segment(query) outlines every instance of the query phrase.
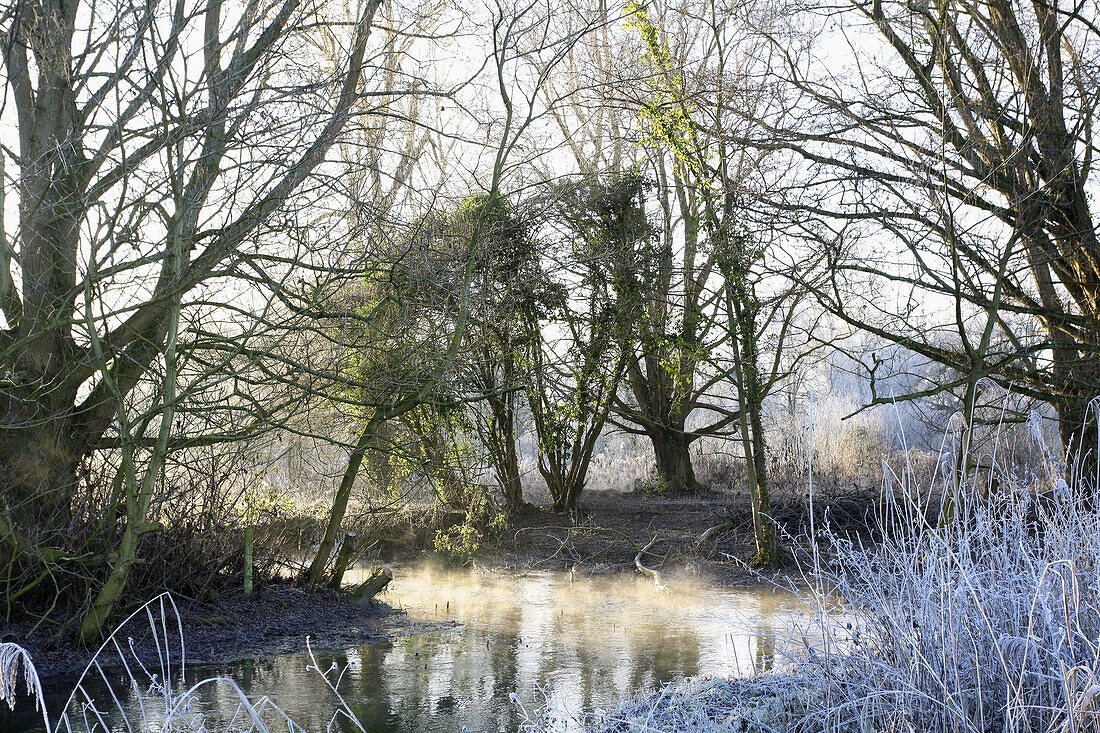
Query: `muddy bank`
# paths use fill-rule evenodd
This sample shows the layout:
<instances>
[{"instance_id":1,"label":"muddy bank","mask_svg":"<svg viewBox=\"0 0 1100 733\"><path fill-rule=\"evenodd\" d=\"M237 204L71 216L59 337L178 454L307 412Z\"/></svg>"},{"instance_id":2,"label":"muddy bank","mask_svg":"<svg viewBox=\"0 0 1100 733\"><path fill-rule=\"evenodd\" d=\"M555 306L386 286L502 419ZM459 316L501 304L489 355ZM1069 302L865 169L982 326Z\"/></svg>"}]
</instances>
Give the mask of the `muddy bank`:
<instances>
[{"instance_id":1,"label":"muddy bank","mask_svg":"<svg viewBox=\"0 0 1100 733\"><path fill-rule=\"evenodd\" d=\"M720 583L737 586L758 583L762 579L740 562L755 552L748 490L736 485L725 484L716 488L700 488L692 492L588 491L582 493L576 511L556 514L547 504L529 505L505 518L503 528L481 539L472 560L481 569L519 572L534 569L582 571L588 573L633 571L636 553L657 538L646 563L703 574ZM453 559L437 550L435 538L465 521L463 512L428 502L412 504L397 512L363 511L345 523L365 547L364 562L403 564L430 557L445 563ZM828 525L837 533L870 537L875 514L880 510L881 494L879 484L855 485L850 482L815 477L814 521L819 529ZM791 550L781 571L794 572L799 548L809 531L811 510L803 481L787 480L773 487L772 514L784 544ZM308 557L322 530L314 519L295 518L257 530L257 547L282 556Z\"/></svg>"},{"instance_id":2,"label":"muddy bank","mask_svg":"<svg viewBox=\"0 0 1100 733\"><path fill-rule=\"evenodd\" d=\"M760 583L761 575L741 562L754 553L752 520L747 497L738 492L701 490L682 494L647 494L593 491L583 496L576 511L565 515L533 507L510 518L507 528L474 560L478 566L513 571L534 568L597 572L634 571L634 560L639 551L656 538L645 565L700 573L724 585L740 586ZM866 536L879 500L878 491L846 487L832 487L815 498L813 513L817 527L828 525L836 532ZM792 494L782 494L774 499L772 515L789 550L784 566L765 577L796 575L798 550L809 528L810 508L805 498Z\"/></svg>"},{"instance_id":3,"label":"muddy bank","mask_svg":"<svg viewBox=\"0 0 1100 733\"><path fill-rule=\"evenodd\" d=\"M260 587L252 595L234 594L198 604L176 599L188 664L222 663L305 651L307 636L314 651L338 648L434 629L437 625L411 622L404 613L377 601L352 602L345 593L326 590L310 590L277 584ZM37 671L43 679L80 674L96 651L74 648L66 637L21 625L0 626L0 640L18 643L30 651ZM132 637L139 655L157 654L148 633L148 620L138 618L123 630L124 644ZM168 605L167 625L170 635L179 633Z\"/></svg>"}]
</instances>

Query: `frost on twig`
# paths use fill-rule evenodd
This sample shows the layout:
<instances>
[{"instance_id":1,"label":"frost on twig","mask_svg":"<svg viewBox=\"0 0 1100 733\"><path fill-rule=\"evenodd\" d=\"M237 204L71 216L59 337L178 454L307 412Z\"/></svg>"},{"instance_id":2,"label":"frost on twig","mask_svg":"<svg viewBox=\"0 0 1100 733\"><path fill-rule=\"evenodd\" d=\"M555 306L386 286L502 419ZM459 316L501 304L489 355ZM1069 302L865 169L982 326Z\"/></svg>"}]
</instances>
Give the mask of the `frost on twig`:
<instances>
[{"instance_id":1,"label":"frost on twig","mask_svg":"<svg viewBox=\"0 0 1100 733\"><path fill-rule=\"evenodd\" d=\"M36 708L42 712L46 730L51 730L44 700L40 679L29 652L18 644L3 641L0 645L0 702L7 703L10 709L14 709L17 697L18 679L21 670L25 679L27 694L35 699Z\"/></svg>"}]
</instances>

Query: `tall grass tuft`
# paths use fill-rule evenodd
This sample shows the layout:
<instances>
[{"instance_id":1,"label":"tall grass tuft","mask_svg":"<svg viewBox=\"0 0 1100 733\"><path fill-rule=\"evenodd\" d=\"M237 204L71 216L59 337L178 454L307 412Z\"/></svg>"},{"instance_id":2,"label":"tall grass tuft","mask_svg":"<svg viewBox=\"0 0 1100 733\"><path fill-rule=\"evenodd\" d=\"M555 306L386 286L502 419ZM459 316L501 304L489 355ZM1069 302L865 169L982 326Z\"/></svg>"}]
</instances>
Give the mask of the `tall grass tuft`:
<instances>
[{"instance_id":1,"label":"tall grass tuft","mask_svg":"<svg viewBox=\"0 0 1100 733\"><path fill-rule=\"evenodd\" d=\"M807 710L799 729L822 731L1059 731L1100 731L1100 511L1088 490L1067 486L1053 460L1046 480L1036 484L1012 475L998 476L996 493L959 491L952 514L939 522L917 494L903 492L905 481L890 482L877 543L865 544L823 531L820 538L832 552L815 562L822 609L841 601L844 614L826 619L806 638L808 653L796 666L806 685L821 691L820 703Z\"/></svg>"},{"instance_id":2,"label":"tall grass tuft","mask_svg":"<svg viewBox=\"0 0 1100 733\"><path fill-rule=\"evenodd\" d=\"M4 642L0 644L0 703L5 703L13 710L18 698L18 684L21 673L25 682L27 695L34 699L37 709L41 711L45 730L50 731L49 717L44 702L44 696L39 676L28 651L16 643Z\"/></svg>"}]
</instances>

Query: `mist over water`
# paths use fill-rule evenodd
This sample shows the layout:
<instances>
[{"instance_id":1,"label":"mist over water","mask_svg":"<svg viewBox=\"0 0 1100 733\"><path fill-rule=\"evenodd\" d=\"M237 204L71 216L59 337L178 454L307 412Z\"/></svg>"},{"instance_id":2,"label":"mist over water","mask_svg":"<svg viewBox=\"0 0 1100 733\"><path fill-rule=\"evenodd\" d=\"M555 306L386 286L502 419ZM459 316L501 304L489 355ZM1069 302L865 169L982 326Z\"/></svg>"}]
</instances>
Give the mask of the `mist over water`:
<instances>
[{"instance_id":1,"label":"mist over water","mask_svg":"<svg viewBox=\"0 0 1100 733\"><path fill-rule=\"evenodd\" d=\"M791 626L800 604L795 595L766 588L729 589L686 575L668 577L660 590L647 578L632 574L587 576L548 571L503 575L424 564L398 568L392 585L379 599L406 612L412 621L442 622L441 630L315 655L322 671L335 664L342 674L338 690L368 731L461 731L464 725L473 733L517 730L524 717L511 695L532 715L546 704L566 719L583 711L610 711L625 697L658 689L664 683L692 675L740 676L774 664L776 638ZM189 670L194 680L221 674L235 681L253 701L266 695L299 724L311 731L326 731L336 706L336 699L304 653ZM231 720L238 700L226 687L211 686L202 698L210 730L220 730L216 722ZM359 567L346 580L354 583L370 571ZM334 729L353 730L345 721L338 721Z\"/></svg>"}]
</instances>

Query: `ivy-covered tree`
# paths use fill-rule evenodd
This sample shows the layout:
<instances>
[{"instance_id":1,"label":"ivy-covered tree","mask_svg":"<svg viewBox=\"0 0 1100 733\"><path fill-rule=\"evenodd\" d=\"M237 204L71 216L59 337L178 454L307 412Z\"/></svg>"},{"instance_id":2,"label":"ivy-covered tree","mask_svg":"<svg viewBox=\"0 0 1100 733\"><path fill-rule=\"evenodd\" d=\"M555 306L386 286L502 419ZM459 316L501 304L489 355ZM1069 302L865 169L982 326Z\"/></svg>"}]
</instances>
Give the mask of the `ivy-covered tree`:
<instances>
[{"instance_id":1,"label":"ivy-covered tree","mask_svg":"<svg viewBox=\"0 0 1100 733\"><path fill-rule=\"evenodd\" d=\"M636 177L604 180L591 177L553 188L545 220L554 233L548 236L546 256L552 259L558 276L542 302L549 308L527 312L525 350L526 394L538 443L538 467L548 487L556 512L573 509L582 490L597 442L608 421L625 374L628 355L635 336L649 260L642 244L652 233L641 200L642 181Z\"/></svg>"},{"instance_id":2,"label":"ivy-covered tree","mask_svg":"<svg viewBox=\"0 0 1100 733\"><path fill-rule=\"evenodd\" d=\"M523 322L546 309L547 282L530 218L523 216L506 196L473 196L450 216L445 226L455 235L477 226L481 231L476 249L469 252L471 274L468 294L471 311L470 325L462 349L463 368L471 387L485 398L470 405L474 423L506 507L511 512L524 504L519 463L517 410L522 389L528 378L522 368L522 353L530 336L523 328Z\"/></svg>"},{"instance_id":3,"label":"ivy-covered tree","mask_svg":"<svg viewBox=\"0 0 1100 733\"><path fill-rule=\"evenodd\" d=\"M764 400L789 373L798 360L783 357L791 348L794 317L804 289L791 283L812 281L812 267L784 249L782 236L765 221L754 220L749 210L756 194L752 182L762 167L759 152L743 142L752 137L758 117L750 113L769 104L769 91L754 87L752 70L736 60L760 44L766 51L770 46L745 32L730 10L713 4L702 11L707 42L719 50L689 75L686 64L673 62L666 35L643 5L631 1L628 5L628 25L637 32L644 60L650 71L648 96L642 99L642 116L650 143L661 147L674 158L678 176L690 191L696 209L694 221L701 234L700 248L707 251L720 277L715 289L724 310L729 368L725 370L738 398L736 421L748 479L756 549L752 562L757 565L773 565L779 560L775 528L771 515L767 452L764 425Z\"/></svg>"}]
</instances>

